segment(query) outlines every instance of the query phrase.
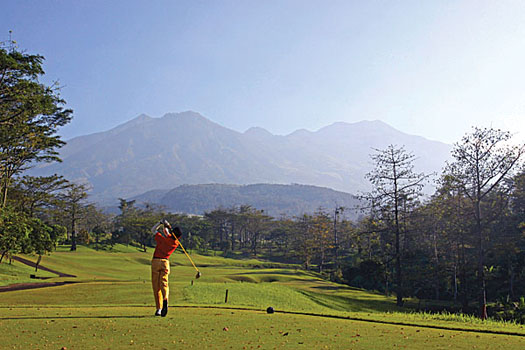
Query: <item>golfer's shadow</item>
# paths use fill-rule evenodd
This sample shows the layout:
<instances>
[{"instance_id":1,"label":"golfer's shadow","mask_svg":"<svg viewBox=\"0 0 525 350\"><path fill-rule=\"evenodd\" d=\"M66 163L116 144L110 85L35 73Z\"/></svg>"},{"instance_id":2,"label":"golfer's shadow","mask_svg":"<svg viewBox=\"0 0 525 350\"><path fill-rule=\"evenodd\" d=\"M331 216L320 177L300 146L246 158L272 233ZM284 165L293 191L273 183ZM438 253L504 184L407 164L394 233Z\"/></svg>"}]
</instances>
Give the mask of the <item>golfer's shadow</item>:
<instances>
[{"instance_id":1,"label":"golfer's shadow","mask_svg":"<svg viewBox=\"0 0 525 350\"><path fill-rule=\"evenodd\" d=\"M134 316L118 315L105 315L101 316L63 316L43 317L45 316L37 317L26 317L22 316L18 317L0 317L0 321L7 320L49 320L72 319L126 319L149 318L154 318L154 315L138 315Z\"/></svg>"}]
</instances>

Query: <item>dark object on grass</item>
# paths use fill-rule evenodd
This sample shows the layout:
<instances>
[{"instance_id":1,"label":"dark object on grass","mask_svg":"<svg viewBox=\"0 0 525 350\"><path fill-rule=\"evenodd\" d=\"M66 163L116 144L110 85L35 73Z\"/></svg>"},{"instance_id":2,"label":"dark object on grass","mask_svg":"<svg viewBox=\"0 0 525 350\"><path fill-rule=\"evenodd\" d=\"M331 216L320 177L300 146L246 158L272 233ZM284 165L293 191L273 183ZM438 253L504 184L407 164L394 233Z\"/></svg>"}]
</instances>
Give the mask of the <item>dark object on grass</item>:
<instances>
[{"instance_id":1,"label":"dark object on grass","mask_svg":"<svg viewBox=\"0 0 525 350\"><path fill-rule=\"evenodd\" d=\"M163 306L161 310L161 317L165 317L167 315L168 309L168 301L169 300L165 299L163 301Z\"/></svg>"},{"instance_id":2,"label":"dark object on grass","mask_svg":"<svg viewBox=\"0 0 525 350\"><path fill-rule=\"evenodd\" d=\"M46 280L47 279L51 278L53 277L48 277L36 276L35 274L31 274L30 277L32 279Z\"/></svg>"},{"instance_id":3,"label":"dark object on grass","mask_svg":"<svg viewBox=\"0 0 525 350\"><path fill-rule=\"evenodd\" d=\"M201 273L199 270L196 275L196 279L199 279L201 277Z\"/></svg>"},{"instance_id":4,"label":"dark object on grass","mask_svg":"<svg viewBox=\"0 0 525 350\"><path fill-rule=\"evenodd\" d=\"M266 311L268 314L273 314L274 312L274 311L273 307L268 307Z\"/></svg>"}]
</instances>

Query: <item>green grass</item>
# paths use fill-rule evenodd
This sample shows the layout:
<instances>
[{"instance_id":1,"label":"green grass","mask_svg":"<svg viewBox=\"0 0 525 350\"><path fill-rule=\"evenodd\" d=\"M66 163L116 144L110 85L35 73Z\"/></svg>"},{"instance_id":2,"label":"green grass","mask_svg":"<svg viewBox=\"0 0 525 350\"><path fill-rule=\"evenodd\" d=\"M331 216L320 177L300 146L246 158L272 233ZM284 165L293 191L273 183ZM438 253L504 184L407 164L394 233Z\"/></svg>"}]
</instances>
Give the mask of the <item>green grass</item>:
<instances>
[{"instance_id":1,"label":"green grass","mask_svg":"<svg viewBox=\"0 0 525 350\"><path fill-rule=\"evenodd\" d=\"M150 260L152 252L143 253L132 247L116 246L113 252L95 250L80 246L77 252L69 252L66 247L60 247L57 252L43 258L41 264L58 271L73 274L76 278L51 277L48 281L72 281L79 282L55 287L0 293L0 348L57 348L78 349L128 348L132 345L139 348L256 348L355 349L400 348L415 349L449 347L457 348L518 349L525 347L525 328L520 325L478 319L459 315L414 313L412 308L397 308L393 298L322 280L318 274L297 269L293 266L248 259L239 260L191 254L204 276L194 281L195 270L183 254L174 254L171 259L172 271L170 278L170 312L167 318L153 318L153 300L150 283ZM19 283L34 270L14 261L12 265L0 263L0 284ZM472 331L517 333L524 336L489 334ZM270 316L263 311L270 305L278 312ZM408 300L407 305L418 305L416 300ZM224 299L228 289L228 304Z\"/></svg>"},{"instance_id":2,"label":"green grass","mask_svg":"<svg viewBox=\"0 0 525 350\"><path fill-rule=\"evenodd\" d=\"M109 308L77 307L73 308L32 308L0 309L0 339L3 349L28 349L32 348L47 349L113 349L117 348L134 349L283 349L433 349L443 348L464 349L520 349L525 344L523 338L489 334L474 334L467 332L409 327L336 319L317 319L310 316L281 314L268 314L256 311L185 308L171 308L167 318L155 318L148 313L149 309L134 307L115 307Z\"/></svg>"}]
</instances>

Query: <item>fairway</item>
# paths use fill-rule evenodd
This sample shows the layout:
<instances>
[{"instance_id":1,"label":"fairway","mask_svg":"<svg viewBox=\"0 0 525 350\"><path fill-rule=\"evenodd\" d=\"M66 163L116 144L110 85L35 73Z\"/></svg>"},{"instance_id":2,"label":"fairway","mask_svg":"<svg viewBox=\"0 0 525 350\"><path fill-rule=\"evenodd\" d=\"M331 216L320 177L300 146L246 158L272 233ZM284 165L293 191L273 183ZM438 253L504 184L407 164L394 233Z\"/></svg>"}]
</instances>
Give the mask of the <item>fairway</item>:
<instances>
[{"instance_id":1,"label":"fairway","mask_svg":"<svg viewBox=\"0 0 525 350\"><path fill-rule=\"evenodd\" d=\"M519 337L408 327L309 316L280 314L268 314L258 311L189 308L181 307L171 308L169 316L164 319L148 315L149 309L138 307L117 307L42 308L1 308L0 313L0 340L3 348L16 349L38 348L43 349L104 349L127 348L150 349L204 349L279 349L283 348L324 349L434 349L443 348L466 349L519 349L525 347L525 338Z\"/></svg>"},{"instance_id":2,"label":"fairway","mask_svg":"<svg viewBox=\"0 0 525 350\"><path fill-rule=\"evenodd\" d=\"M166 318L155 317L149 275L150 252L145 253L121 246L117 252L104 252L82 247L74 254L63 249L43 259L44 266L78 277L55 277L44 271L45 282L74 282L62 286L5 292L0 294L0 348L5 349L205 349L429 349L520 349L525 347L525 330L523 326L491 321L483 322L476 319L412 313L410 308L400 309L395 306L395 300L382 295L325 281L318 274L298 269L294 266L253 260L237 260L192 254L203 275L201 279L192 281L195 271L182 254L173 254L170 281L170 309ZM13 265L1 264L0 275L4 284L27 282L26 272L35 271L14 261ZM277 312L269 315L264 311L271 305ZM226 289L229 297L225 303Z\"/></svg>"}]
</instances>

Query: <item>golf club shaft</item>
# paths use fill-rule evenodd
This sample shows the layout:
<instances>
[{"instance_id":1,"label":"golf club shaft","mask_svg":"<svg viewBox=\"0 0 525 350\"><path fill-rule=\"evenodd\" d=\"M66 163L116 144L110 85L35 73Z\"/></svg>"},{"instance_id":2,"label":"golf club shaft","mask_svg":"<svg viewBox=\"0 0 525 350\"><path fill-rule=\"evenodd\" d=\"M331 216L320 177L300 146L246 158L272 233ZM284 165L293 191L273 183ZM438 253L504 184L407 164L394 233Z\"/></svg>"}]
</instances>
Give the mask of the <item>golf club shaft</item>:
<instances>
[{"instance_id":1,"label":"golf club shaft","mask_svg":"<svg viewBox=\"0 0 525 350\"><path fill-rule=\"evenodd\" d=\"M198 272L199 272L198 268L196 266L189 255L184 248L182 244L174 234L173 238L174 237L181 247L183 251L190 261L193 266L196 270Z\"/></svg>"}]
</instances>

